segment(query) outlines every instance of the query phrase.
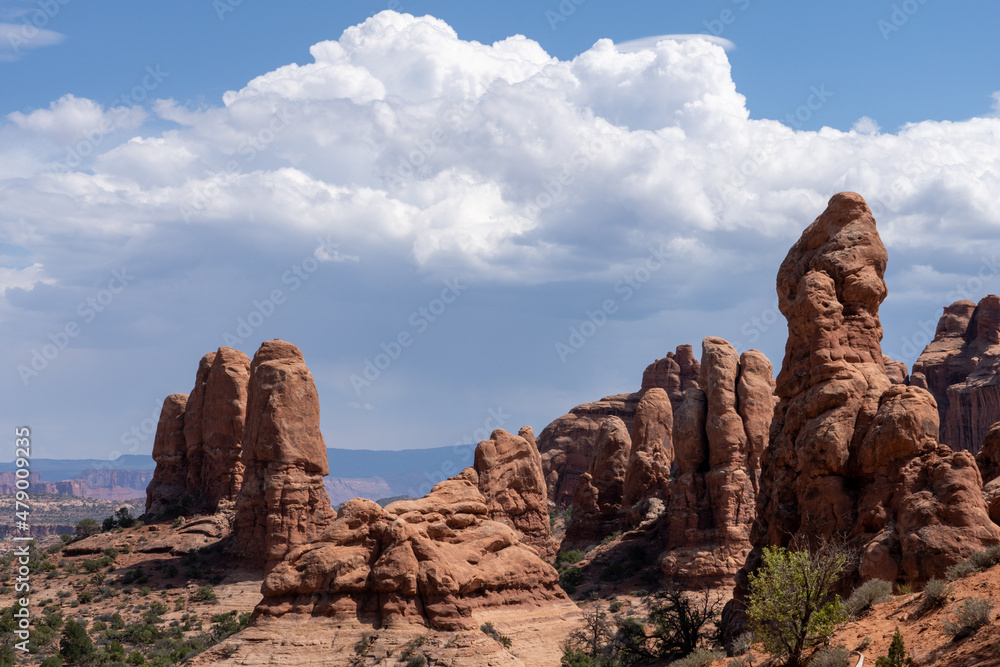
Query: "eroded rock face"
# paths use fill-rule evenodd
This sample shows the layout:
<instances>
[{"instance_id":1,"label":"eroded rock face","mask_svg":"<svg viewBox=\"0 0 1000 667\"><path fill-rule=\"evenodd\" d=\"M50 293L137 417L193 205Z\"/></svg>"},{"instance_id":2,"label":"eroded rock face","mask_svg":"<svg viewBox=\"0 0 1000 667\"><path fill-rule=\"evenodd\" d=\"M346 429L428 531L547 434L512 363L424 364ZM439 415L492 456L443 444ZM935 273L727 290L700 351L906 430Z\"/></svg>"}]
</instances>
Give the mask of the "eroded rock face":
<instances>
[{"instance_id":1,"label":"eroded rock face","mask_svg":"<svg viewBox=\"0 0 1000 667\"><path fill-rule=\"evenodd\" d=\"M189 395L183 394L170 394L164 401L158 423L153 446L152 456L156 464L154 475L146 490L146 513L159 514L165 511L168 505L178 502L187 490L187 451L184 433L184 417Z\"/></svg>"},{"instance_id":2,"label":"eroded rock face","mask_svg":"<svg viewBox=\"0 0 1000 667\"><path fill-rule=\"evenodd\" d=\"M595 451L587 472L581 477L574 494L571 519L568 525L562 548L597 542L616 531L620 525L625 475L632 443L628 431L623 421L616 417L609 417L602 422L598 433Z\"/></svg>"},{"instance_id":3,"label":"eroded rock face","mask_svg":"<svg viewBox=\"0 0 1000 667\"><path fill-rule=\"evenodd\" d=\"M520 531L490 518L485 496L479 490L478 474L471 467L456 477L441 482L423 499L392 503L384 509L367 500L355 499L343 504L335 522L316 539L296 547L267 576L262 587L264 598L255 611L258 616L279 616L290 613L364 620L380 628L413 621L437 630L468 630L477 628L474 611L507 605L539 605L567 599L558 585L558 572L523 541Z\"/></svg>"},{"instance_id":4,"label":"eroded rock face","mask_svg":"<svg viewBox=\"0 0 1000 667\"><path fill-rule=\"evenodd\" d=\"M242 454L244 479L236 504L232 551L249 562L269 568L282 559L288 551L317 537L336 518L322 481L328 470L326 447L319 427L320 415L318 397L313 379L298 348L284 341L272 340L262 344L251 364Z\"/></svg>"},{"instance_id":5,"label":"eroded rock face","mask_svg":"<svg viewBox=\"0 0 1000 667\"><path fill-rule=\"evenodd\" d=\"M883 354L883 360L887 376L892 384L905 385L909 385L909 374L905 363L893 359L887 355Z\"/></svg>"},{"instance_id":6,"label":"eroded rock face","mask_svg":"<svg viewBox=\"0 0 1000 667\"><path fill-rule=\"evenodd\" d=\"M940 419L940 440L955 449L977 452L990 426L1000 419L1000 297L988 294L977 305L965 300L958 301L945 308L936 330L934 339L925 349L913 366L912 384L928 389L937 400Z\"/></svg>"},{"instance_id":7,"label":"eroded rock face","mask_svg":"<svg viewBox=\"0 0 1000 667\"><path fill-rule=\"evenodd\" d=\"M588 469L593 453L600 424L606 417L619 417L630 431L633 427L635 412L642 397L648 390L657 386L667 392L673 411L679 407L684 391L698 386L700 365L690 345L681 345L661 359L656 360L645 369L640 390L635 393L610 396L595 402L578 406L546 426L538 436L538 447L542 457L549 499L563 508L571 503L579 479Z\"/></svg>"},{"instance_id":8,"label":"eroded rock face","mask_svg":"<svg viewBox=\"0 0 1000 667\"><path fill-rule=\"evenodd\" d=\"M763 454L760 491L751 538L754 547L737 578L735 600L723 620L729 634L740 628L737 619L746 591L746 573L758 567L763 545L788 545L795 536L813 541L841 534L857 538L864 547L858 571L861 576L884 576L910 582L943 575L948 566L1000 539L1000 528L988 520L982 498L980 477L969 453L953 452L937 444L937 407L932 396L920 387L893 385L885 373L878 308L886 293L884 274L887 257L868 206L856 192L834 195L825 211L805 230L780 267L777 283L779 306L788 321L786 352L776 388L779 399L770 433L770 444Z\"/></svg>"},{"instance_id":9,"label":"eroded rock face","mask_svg":"<svg viewBox=\"0 0 1000 667\"><path fill-rule=\"evenodd\" d=\"M721 338L706 338L703 343L700 389L688 390L675 416L673 437L678 474L670 487L668 550L659 564L665 577L676 582L714 584L730 581L743 563L750 548L750 527L754 519L760 457L765 445L773 403L773 382L770 362L760 351L752 350L739 356L731 345Z\"/></svg>"},{"instance_id":10,"label":"eroded rock face","mask_svg":"<svg viewBox=\"0 0 1000 667\"><path fill-rule=\"evenodd\" d=\"M158 483L147 488L147 514L158 515L170 508L184 507L184 511L211 513L231 508L242 483L243 469L241 454L250 360L245 354L232 348L222 347L216 352L206 354L200 362L194 387L190 395L173 394L166 400L171 403L169 415L161 412L161 421L167 416L164 434L160 449L163 462L156 458L157 445L154 441L154 456L161 479L171 479L169 484ZM184 396L184 408L178 407L177 396ZM176 414L182 408L184 414Z\"/></svg>"},{"instance_id":11,"label":"eroded rock face","mask_svg":"<svg viewBox=\"0 0 1000 667\"><path fill-rule=\"evenodd\" d=\"M667 392L659 387L653 387L646 392L638 404L631 433L631 448L623 481L623 493L622 504L626 512L625 525L634 525L644 514L644 503L654 498L666 501L669 496L668 484L674 455L672 443L673 411Z\"/></svg>"},{"instance_id":12,"label":"eroded rock face","mask_svg":"<svg viewBox=\"0 0 1000 667\"><path fill-rule=\"evenodd\" d=\"M1000 524L1000 421L991 427L984 439L983 445L976 458L977 463L984 481L983 495L987 506L990 517L995 523Z\"/></svg>"},{"instance_id":13,"label":"eroded rock face","mask_svg":"<svg viewBox=\"0 0 1000 667\"><path fill-rule=\"evenodd\" d=\"M555 551L550 530L545 481L543 477L541 459L530 427L523 427L517 437L501 429L494 430L490 439L479 443L475 451L474 468L478 476L478 488L485 498L489 518L512 527L521 532L526 543L535 547L543 557L553 557Z\"/></svg>"}]
</instances>

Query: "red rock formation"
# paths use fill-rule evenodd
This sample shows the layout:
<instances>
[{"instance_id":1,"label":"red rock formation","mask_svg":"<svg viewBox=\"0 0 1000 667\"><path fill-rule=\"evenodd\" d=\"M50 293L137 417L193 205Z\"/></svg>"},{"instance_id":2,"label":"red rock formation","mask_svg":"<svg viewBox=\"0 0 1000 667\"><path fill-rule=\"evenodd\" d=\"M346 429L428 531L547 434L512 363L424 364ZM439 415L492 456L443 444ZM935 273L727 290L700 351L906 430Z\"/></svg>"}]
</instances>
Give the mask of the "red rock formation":
<instances>
[{"instance_id":1,"label":"red rock formation","mask_svg":"<svg viewBox=\"0 0 1000 667\"><path fill-rule=\"evenodd\" d=\"M562 507L570 504L579 479L589 467L601 422L608 417L614 416L620 418L628 429L632 428L636 409L641 398L650 388L659 387L667 392L674 410L679 406L684 391L697 386L700 368L690 345L680 345L675 353L669 351L666 357L655 361L645 369L640 390L635 393L610 396L593 403L579 405L544 428L538 437L538 447L542 458L549 500Z\"/></svg>"},{"instance_id":2,"label":"red rock formation","mask_svg":"<svg viewBox=\"0 0 1000 667\"><path fill-rule=\"evenodd\" d=\"M892 385L884 369L878 309L887 292L883 277L887 259L870 210L859 194L842 192L831 199L827 210L810 225L789 252L778 273L777 288L780 309L789 322L786 352L776 388L779 399L770 433L770 446L764 451L756 520L750 537L754 547L738 577L734 600L723 620L728 636L738 633L748 573L758 566L763 545L788 545L795 536L815 541L841 534L856 537L864 547L858 574L913 582L943 574L946 568L976 551L1000 540L1000 528L989 521L980 491L981 479L970 455L937 445L936 402L923 388Z\"/></svg>"},{"instance_id":3,"label":"red rock formation","mask_svg":"<svg viewBox=\"0 0 1000 667\"><path fill-rule=\"evenodd\" d=\"M990 517L995 523L1000 524L1000 421L991 427L984 440L983 445L977 456L976 460L984 481L983 495L987 506Z\"/></svg>"},{"instance_id":4,"label":"red rock formation","mask_svg":"<svg viewBox=\"0 0 1000 667\"><path fill-rule=\"evenodd\" d=\"M674 455L672 443L673 413L667 392L658 386L648 390L638 404L631 434L631 448L624 477L622 506L626 509L626 525L633 525L641 519L652 518L663 510L663 503L658 503L656 510L649 514L650 501L654 499L664 501L669 497L668 484Z\"/></svg>"},{"instance_id":5,"label":"red rock formation","mask_svg":"<svg viewBox=\"0 0 1000 667\"><path fill-rule=\"evenodd\" d=\"M478 488L485 498L489 518L512 527L521 532L526 543L535 547L544 558L553 557L555 552L550 529L545 484L540 457L530 427L524 427L517 437L501 429L494 430L490 439L480 442L475 450L474 467L478 475Z\"/></svg>"},{"instance_id":6,"label":"red rock formation","mask_svg":"<svg viewBox=\"0 0 1000 667\"><path fill-rule=\"evenodd\" d=\"M384 509L369 501L356 498L342 506L335 522L316 540L297 546L268 574L261 589L264 596L255 613L259 617L281 616L289 613L361 620L379 628L405 623L424 624L435 630L466 630L478 628L474 612L504 606L535 605L566 601L554 568L539 557L535 550L523 543L520 531L490 518L485 496L479 490L478 473L468 468L461 475L439 483L421 500L393 502Z\"/></svg>"},{"instance_id":7,"label":"red rock formation","mask_svg":"<svg viewBox=\"0 0 1000 667\"><path fill-rule=\"evenodd\" d=\"M186 441L184 430L184 417L189 395L183 394L171 394L164 400L154 439L152 456L156 464L154 475L146 490L146 514L162 514L169 507L180 502L182 497L187 493L187 481L188 465Z\"/></svg>"},{"instance_id":8,"label":"red rock formation","mask_svg":"<svg viewBox=\"0 0 1000 667\"><path fill-rule=\"evenodd\" d=\"M887 375L892 384L909 385L909 376L905 362L894 360L887 355L883 354L883 360Z\"/></svg>"},{"instance_id":9,"label":"red rock formation","mask_svg":"<svg viewBox=\"0 0 1000 667\"><path fill-rule=\"evenodd\" d=\"M990 426L1000 418L1000 297L991 294L975 305L970 301L959 301L945 308L937 327L934 340L928 345L914 364L911 384L928 389L937 401L940 419L940 440L955 449L977 452Z\"/></svg>"},{"instance_id":10,"label":"red rock formation","mask_svg":"<svg viewBox=\"0 0 1000 667\"><path fill-rule=\"evenodd\" d=\"M204 419L202 412L205 402L205 394L207 379L217 352L210 352L203 356L199 363L194 386L188 397L184 420L184 435L186 446L186 485L188 489L196 490L200 488L202 481L203 444L204 440L202 431Z\"/></svg>"},{"instance_id":11,"label":"red rock formation","mask_svg":"<svg viewBox=\"0 0 1000 667\"><path fill-rule=\"evenodd\" d=\"M245 468L242 488L237 499L232 551L252 564L264 564L268 569L282 559L288 551L317 537L335 518L322 479L328 472L327 452L319 426L319 403L314 381L298 348L284 341L272 340L262 344L251 364L242 454Z\"/></svg>"},{"instance_id":12,"label":"red rock formation","mask_svg":"<svg viewBox=\"0 0 1000 667\"><path fill-rule=\"evenodd\" d=\"M670 488L668 549L659 566L667 579L678 582L716 585L728 581L738 571L750 549L750 527L754 519L759 459L764 446L772 407L772 373L770 363L762 353L752 350L739 356L729 343L719 338L706 338L703 343L700 389L688 391L675 417L673 437L677 464L677 476Z\"/></svg>"},{"instance_id":13,"label":"red rock formation","mask_svg":"<svg viewBox=\"0 0 1000 667\"><path fill-rule=\"evenodd\" d=\"M571 518L561 548L568 548L597 542L614 532L620 527L624 481L631 445L628 430L622 420L616 417L609 417L602 422L598 433L595 451L587 472L581 478L574 493Z\"/></svg>"}]
</instances>

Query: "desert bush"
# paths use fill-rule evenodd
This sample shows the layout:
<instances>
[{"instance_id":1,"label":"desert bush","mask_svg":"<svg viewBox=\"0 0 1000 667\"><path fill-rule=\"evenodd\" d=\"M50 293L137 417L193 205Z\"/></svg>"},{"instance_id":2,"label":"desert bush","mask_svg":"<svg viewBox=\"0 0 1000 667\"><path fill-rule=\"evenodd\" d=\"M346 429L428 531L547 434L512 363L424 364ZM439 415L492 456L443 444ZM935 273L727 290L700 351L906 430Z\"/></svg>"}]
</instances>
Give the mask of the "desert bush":
<instances>
[{"instance_id":1,"label":"desert bush","mask_svg":"<svg viewBox=\"0 0 1000 667\"><path fill-rule=\"evenodd\" d=\"M716 660L723 658L725 654L720 651L715 651L699 648L683 658L670 663L670 667L708 667Z\"/></svg>"},{"instance_id":2,"label":"desert bush","mask_svg":"<svg viewBox=\"0 0 1000 667\"><path fill-rule=\"evenodd\" d=\"M600 581L618 581L624 578L625 574L623 566L618 563L612 563L603 567L599 574Z\"/></svg>"},{"instance_id":3,"label":"desert bush","mask_svg":"<svg viewBox=\"0 0 1000 667\"><path fill-rule=\"evenodd\" d=\"M481 625L481 631L488 635L498 642L506 648L510 648L512 644L512 640L508 637L502 634L495 628L491 622L487 622Z\"/></svg>"},{"instance_id":4,"label":"desert bush","mask_svg":"<svg viewBox=\"0 0 1000 667\"><path fill-rule=\"evenodd\" d=\"M86 590L79 593L78 600L80 604L88 604L93 601L94 597L94 593L90 591Z\"/></svg>"},{"instance_id":5,"label":"desert bush","mask_svg":"<svg viewBox=\"0 0 1000 667\"><path fill-rule=\"evenodd\" d=\"M951 592L951 586L948 582L935 578L931 578L925 585L922 598L921 607L921 611L926 611L936 607L942 606L947 600Z\"/></svg>"},{"instance_id":6,"label":"desert bush","mask_svg":"<svg viewBox=\"0 0 1000 667\"><path fill-rule=\"evenodd\" d=\"M602 545L608 544L612 542L622 535L622 530L618 530L609 535L608 535L601 540Z\"/></svg>"},{"instance_id":7,"label":"desert bush","mask_svg":"<svg viewBox=\"0 0 1000 667\"><path fill-rule=\"evenodd\" d=\"M407 667L425 667L427 663L425 657L421 654L416 654L409 657L407 661Z\"/></svg>"},{"instance_id":8,"label":"desert bush","mask_svg":"<svg viewBox=\"0 0 1000 667\"><path fill-rule=\"evenodd\" d=\"M809 661L809 667L847 667L850 655L850 651L844 645L835 645L837 646L827 647L817 652Z\"/></svg>"},{"instance_id":9,"label":"desert bush","mask_svg":"<svg viewBox=\"0 0 1000 667\"><path fill-rule=\"evenodd\" d=\"M582 584L584 579L583 571L579 568L575 567L571 567L564 571L560 576L560 586L569 593L575 592L578 586Z\"/></svg>"},{"instance_id":10,"label":"desert bush","mask_svg":"<svg viewBox=\"0 0 1000 667\"><path fill-rule=\"evenodd\" d=\"M845 603L845 607L849 615L854 618L859 618L865 615L874 605L890 599L892 595L892 583L878 579L871 579L860 586L853 592Z\"/></svg>"},{"instance_id":11,"label":"desert bush","mask_svg":"<svg viewBox=\"0 0 1000 667\"><path fill-rule=\"evenodd\" d=\"M575 549L561 552L557 554L555 564L556 568L561 570L567 566L576 564L584 557L584 550Z\"/></svg>"},{"instance_id":12,"label":"desert bush","mask_svg":"<svg viewBox=\"0 0 1000 667\"><path fill-rule=\"evenodd\" d=\"M196 602L217 602L217 596L212 585L207 584L201 586L190 596L190 600Z\"/></svg>"},{"instance_id":13,"label":"desert bush","mask_svg":"<svg viewBox=\"0 0 1000 667\"><path fill-rule=\"evenodd\" d=\"M792 551L779 547L765 547L762 556L762 567L749 575L750 590L748 613L754 635L768 653L784 660L787 667L800 667L803 652L808 645L831 636L837 625L847 619L847 614L839 597L830 593L846 567L851 555L842 547L828 542L814 551Z\"/></svg>"},{"instance_id":14,"label":"desert bush","mask_svg":"<svg viewBox=\"0 0 1000 667\"><path fill-rule=\"evenodd\" d=\"M968 576L977 572L982 571L1000 563L1000 544L989 547L986 550L974 552L965 560L950 567L946 572L946 577L952 581Z\"/></svg>"},{"instance_id":15,"label":"desert bush","mask_svg":"<svg viewBox=\"0 0 1000 667\"><path fill-rule=\"evenodd\" d=\"M734 640L730 649L734 656L741 656L747 654L750 650L752 646L753 636L751 632L744 632Z\"/></svg>"},{"instance_id":16,"label":"desert bush","mask_svg":"<svg viewBox=\"0 0 1000 667\"><path fill-rule=\"evenodd\" d=\"M46 658L40 663L40 667L62 667L64 663L60 657L56 656L51 656Z\"/></svg>"},{"instance_id":17,"label":"desert bush","mask_svg":"<svg viewBox=\"0 0 1000 667\"><path fill-rule=\"evenodd\" d=\"M954 617L946 622L943 629L945 633L952 636L956 639L960 639L970 635L980 628L991 622L992 601L981 598L968 598L963 600Z\"/></svg>"},{"instance_id":18,"label":"desert bush","mask_svg":"<svg viewBox=\"0 0 1000 667\"><path fill-rule=\"evenodd\" d=\"M914 592L914 588L912 583L907 582L903 584L898 584L896 587L896 595L903 596L910 595Z\"/></svg>"}]
</instances>

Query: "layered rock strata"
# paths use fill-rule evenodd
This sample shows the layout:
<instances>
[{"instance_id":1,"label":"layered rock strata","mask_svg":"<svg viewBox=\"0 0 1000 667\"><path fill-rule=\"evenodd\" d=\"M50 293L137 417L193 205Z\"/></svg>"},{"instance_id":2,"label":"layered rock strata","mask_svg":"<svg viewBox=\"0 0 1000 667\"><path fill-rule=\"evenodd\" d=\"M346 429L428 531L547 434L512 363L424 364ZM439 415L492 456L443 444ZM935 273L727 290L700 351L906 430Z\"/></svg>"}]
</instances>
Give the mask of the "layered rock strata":
<instances>
[{"instance_id":1,"label":"layered rock strata","mask_svg":"<svg viewBox=\"0 0 1000 667\"><path fill-rule=\"evenodd\" d=\"M966 300L958 301L945 308L936 328L934 340L926 347L913 366L911 384L928 389L937 401L940 421L940 440L955 449L977 452L990 426L1000 419L1000 297L988 294L978 305Z\"/></svg>"}]
</instances>

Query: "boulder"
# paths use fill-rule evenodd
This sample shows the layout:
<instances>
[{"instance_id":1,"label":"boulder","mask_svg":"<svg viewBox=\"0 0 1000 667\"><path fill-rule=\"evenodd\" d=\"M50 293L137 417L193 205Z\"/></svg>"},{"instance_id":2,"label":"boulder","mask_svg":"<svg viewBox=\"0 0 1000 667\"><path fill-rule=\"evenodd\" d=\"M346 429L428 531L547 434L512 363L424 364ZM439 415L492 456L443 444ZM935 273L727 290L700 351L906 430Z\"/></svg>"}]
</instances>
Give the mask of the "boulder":
<instances>
[{"instance_id":1,"label":"boulder","mask_svg":"<svg viewBox=\"0 0 1000 667\"><path fill-rule=\"evenodd\" d=\"M554 557L555 550L550 529L545 482L542 471L541 459L530 427L523 427L517 437L501 429L494 430L490 439L478 443L474 458L474 468L478 476L478 487L485 499L490 519L510 526L521 532L524 542L536 548L544 558Z\"/></svg>"}]
</instances>

